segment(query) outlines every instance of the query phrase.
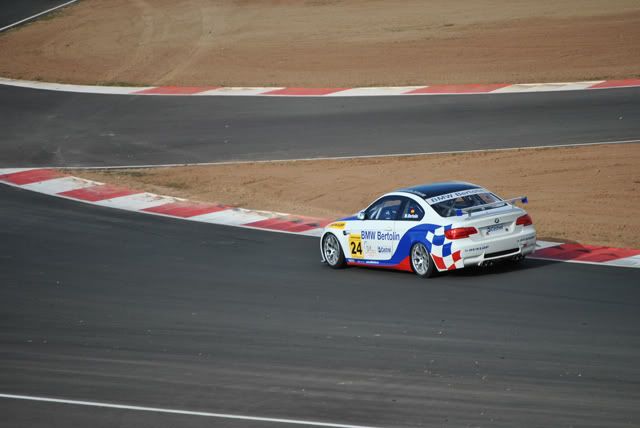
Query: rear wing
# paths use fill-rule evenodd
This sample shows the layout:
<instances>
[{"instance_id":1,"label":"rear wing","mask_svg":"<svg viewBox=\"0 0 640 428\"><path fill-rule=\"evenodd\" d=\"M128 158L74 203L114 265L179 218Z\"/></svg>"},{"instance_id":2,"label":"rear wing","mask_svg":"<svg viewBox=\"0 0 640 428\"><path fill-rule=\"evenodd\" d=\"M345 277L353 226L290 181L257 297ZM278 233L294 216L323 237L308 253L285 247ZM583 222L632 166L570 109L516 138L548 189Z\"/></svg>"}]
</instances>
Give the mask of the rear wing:
<instances>
[{"instance_id":1,"label":"rear wing","mask_svg":"<svg viewBox=\"0 0 640 428\"><path fill-rule=\"evenodd\" d=\"M528 204L528 200L527 196L520 196L514 198L502 200L491 203L484 204L462 209L456 209L456 216L461 216L466 215L470 216L472 212L476 211L480 211L489 208L502 205L506 203L514 206L516 202L520 202L524 204Z\"/></svg>"}]
</instances>

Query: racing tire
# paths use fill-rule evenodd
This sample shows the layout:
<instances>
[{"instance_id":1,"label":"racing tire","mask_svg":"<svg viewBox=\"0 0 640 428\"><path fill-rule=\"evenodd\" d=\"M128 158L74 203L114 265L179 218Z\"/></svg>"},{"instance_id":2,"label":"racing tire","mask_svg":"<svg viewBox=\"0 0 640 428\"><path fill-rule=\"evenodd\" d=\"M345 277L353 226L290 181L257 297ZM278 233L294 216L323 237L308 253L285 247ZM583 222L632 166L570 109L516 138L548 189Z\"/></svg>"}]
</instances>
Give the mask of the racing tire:
<instances>
[{"instance_id":1,"label":"racing tire","mask_svg":"<svg viewBox=\"0 0 640 428\"><path fill-rule=\"evenodd\" d=\"M437 272L433 261L425 245L419 242L411 246L410 255L410 262L413 272L420 277L427 278L431 277Z\"/></svg>"},{"instance_id":2,"label":"racing tire","mask_svg":"<svg viewBox=\"0 0 640 428\"><path fill-rule=\"evenodd\" d=\"M334 269L340 269L345 267L346 263L344 253L338 239L335 235L331 233L327 233L322 240L322 254L324 259L328 266Z\"/></svg>"}]
</instances>

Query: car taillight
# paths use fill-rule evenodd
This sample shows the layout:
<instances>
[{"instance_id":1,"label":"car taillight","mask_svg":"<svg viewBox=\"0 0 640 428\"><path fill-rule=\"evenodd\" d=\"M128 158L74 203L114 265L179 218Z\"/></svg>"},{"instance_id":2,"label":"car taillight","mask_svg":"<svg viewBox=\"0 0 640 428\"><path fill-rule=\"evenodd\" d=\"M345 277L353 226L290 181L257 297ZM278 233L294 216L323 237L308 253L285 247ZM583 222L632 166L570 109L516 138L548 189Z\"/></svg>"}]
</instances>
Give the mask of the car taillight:
<instances>
[{"instance_id":1,"label":"car taillight","mask_svg":"<svg viewBox=\"0 0 640 428\"><path fill-rule=\"evenodd\" d=\"M531 219L530 215L526 214L524 215L519 217L516 221L516 225L520 225L525 226L532 225L533 223L532 219Z\"/></svg>"},{"instance_id":2,"label":"car taillight","mask_svg":"<svg viewBox=\"0 0 640 428\"><path fill-rule=\"evenodd\" d=\"M445 231L445 237L451 240L466 238L474 234L479 233L475 227L462 227L460 228L453 228Z\"/></svg>"}]
</instances>

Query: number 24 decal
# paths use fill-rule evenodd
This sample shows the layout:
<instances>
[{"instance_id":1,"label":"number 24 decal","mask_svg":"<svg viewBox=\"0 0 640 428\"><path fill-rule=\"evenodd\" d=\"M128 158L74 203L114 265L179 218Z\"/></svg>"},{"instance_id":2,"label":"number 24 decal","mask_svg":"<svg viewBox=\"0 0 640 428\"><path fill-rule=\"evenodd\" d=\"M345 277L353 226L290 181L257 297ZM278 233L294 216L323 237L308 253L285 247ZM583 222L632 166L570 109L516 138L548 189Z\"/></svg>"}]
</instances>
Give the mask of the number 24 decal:
<instances>
[{"instance_id":1,"label":"number 24 decal","mask_svg":"<svg viewBox=\"0 0 640 428\"><path fill-rule=\"evenodd\" d=\"M350 254L352 258L362 259L363 257L362 241L359 234L351 234L349 237L349 244Z\"/></svg>"}]
</instances>

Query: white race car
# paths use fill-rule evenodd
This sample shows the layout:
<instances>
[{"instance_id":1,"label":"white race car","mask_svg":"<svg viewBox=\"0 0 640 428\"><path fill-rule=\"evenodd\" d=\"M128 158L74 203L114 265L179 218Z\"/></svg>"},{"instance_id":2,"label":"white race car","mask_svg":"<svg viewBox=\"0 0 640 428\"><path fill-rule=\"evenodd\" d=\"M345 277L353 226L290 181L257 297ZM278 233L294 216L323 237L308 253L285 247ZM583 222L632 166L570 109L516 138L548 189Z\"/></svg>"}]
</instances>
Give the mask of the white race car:
<instances>
[{"instance_id":1,"label":"white race car","mask_svg":"<svg viewBox=\"0 0 640 428\"><path fill-rule=\"evenodd\" d=\"M429 277L437 271L441 272L471 266L484 266L492 264L497 260L506 259L518 261L535 250L536 232L530 216L522 209L515 206L516 202L528 203L524 196L506 200L479 186L463 182L439 182L398 190L384 195L356 215L339 220L326 226L320 240L322 260L335 269L348 265L381 267L414 272L423 277Z\"/></svg>"}]
</instances>

